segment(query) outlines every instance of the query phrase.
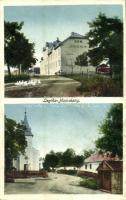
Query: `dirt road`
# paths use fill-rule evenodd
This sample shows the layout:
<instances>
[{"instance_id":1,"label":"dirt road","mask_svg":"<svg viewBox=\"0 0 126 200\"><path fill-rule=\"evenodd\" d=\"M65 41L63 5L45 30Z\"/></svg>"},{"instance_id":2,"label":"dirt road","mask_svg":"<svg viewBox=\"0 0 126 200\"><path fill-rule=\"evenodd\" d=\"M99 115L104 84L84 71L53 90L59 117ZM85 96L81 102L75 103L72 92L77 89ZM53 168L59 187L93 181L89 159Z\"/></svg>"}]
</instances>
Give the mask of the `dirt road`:
<instances>
[{"instance_id":1,"label":"dirt road","mask_svg":"<svg viewBox=\"0 0 126 200\"><path fill-rule=\"evenodd\" d=\"M47 180L36 180L36 182L34 183L6 183L5 186L5 194L42 194L64 194L99 194L103 193L102 191L89 189L79 186L79 181L82 179L79 177L74 176L59 174L49 174L49 179Z\"/></svg>"}]
</instances>

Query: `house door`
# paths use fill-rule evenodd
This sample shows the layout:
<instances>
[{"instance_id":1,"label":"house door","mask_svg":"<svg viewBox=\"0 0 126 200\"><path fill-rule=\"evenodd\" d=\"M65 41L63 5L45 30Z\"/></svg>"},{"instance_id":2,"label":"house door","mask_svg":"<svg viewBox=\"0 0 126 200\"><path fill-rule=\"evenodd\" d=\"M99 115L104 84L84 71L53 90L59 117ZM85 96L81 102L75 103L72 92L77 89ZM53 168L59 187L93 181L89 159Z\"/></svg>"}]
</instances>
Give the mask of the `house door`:
<instances>
[{"instance_id":1,"label":"house door","mask_svg":"<svg viewBox=\"0 0 126 200\"><path fill-rule=\"evenodd\" d=\"M103 172L102 173L102 189L106 190L107 191L111 191L111 172L105 171Z\"/></svg>"},{"instance_id":2,"label":"house door","mask_svg":"<svg viewBox=\"0 0 126 200\"><path fill-rule=\"evenodd\" d=\"M28 164L24 164L24 171L28 171Z\"/></svg>"}]
</instances>

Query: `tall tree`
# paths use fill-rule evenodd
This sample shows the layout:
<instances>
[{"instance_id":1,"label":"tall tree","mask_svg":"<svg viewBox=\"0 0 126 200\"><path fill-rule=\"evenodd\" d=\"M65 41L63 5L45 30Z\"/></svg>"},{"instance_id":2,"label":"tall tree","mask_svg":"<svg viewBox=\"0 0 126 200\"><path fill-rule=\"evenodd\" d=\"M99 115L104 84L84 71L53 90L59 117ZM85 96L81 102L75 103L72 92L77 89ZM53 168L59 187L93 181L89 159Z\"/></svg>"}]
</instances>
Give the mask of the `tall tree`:
<instances>
[{"instance_id":1,"label":"tall tree","mask_svg":"<svg viewBox=\"0 0 126 200\"><path fill-rule=\"evenodd\" d=\"M123 24L121 20L116 17L114 18L108 17L104 14L100 13L92 22L88 23L89 25L90 30L87 34L86 36L89 41L89 45L90 49L89 50L88 55L90 58L90 62L94 65L96 66L97 65L105 58L109 58L110 64L112 68L113 73L122 75L123 63Z\"/></svg>"},{"instance_id":2,"label":"tall tree","mask_svg":"<svg viewBox=\"0 0 126 200\"><path fill-rule=\"evenodd\" d=\"M73 149L69 148L63 153L62 158L62 164L64 167L67 166L72 166L73 164L73 160L75 156L75 151Z\"/></svg>"},{"instance_id":3,"label":"tall tree","mask_svg":"<svg viewBox=\"0 0 126 200\"><path fill-rule=\"evenodd\" d=\"M54 168L58 165L59 161L58 157L55 152L52 151L48 154L46 154L43 164L44 168L48 170L50 167L53 168Z\"/></svg>"},{"instance_id":4,"label":"tall tree","mask_svg":"<svg viewBox=\"0 0 126 200\"><path fill-rule=\"evenodd\" d=\"M13 164L13 159L17 158L18 157L20 153L25 153L25 149L27 145L27 143L25 137L25 126L23 124L17 123L13 120L5 117L5 167L6 171L10 170L12 168Z\"/></svg>"},{"instance_id":5,"label":"tall tree","mask_svg":"<svg viewBox=\"0 0 126 200\"><path fill-rule=\"evenodd\" d=\"M79 168L83 165L84 161L84 156L82 155L75 155L75 157L73 159L73 165L78 168Z\"/></svg>"},{"instance_id":6,"label":"tall tree","mask_svg":"<svg viewBox=\"0 0 126 200\"><path fill-rule=\"evenodd\" d=\"M36 63L36 59L34 57L34 43L30 43L29 41L24 35L21 31L23 24L23 22L19 23L15 22L5 22L5 62L7 65L8 69L8 73L11 77L10 65L12 67L18 67L19 70L19 72L21 67L24 70L28 69L30 67Z\"/></svg>"},{"instance_id":7,"label":"tall tree","mask_svg":"<svg viewBox=\"0 0 126 200\"><path fill-rule=\"evenodd\" d=\"M110 152L114 155L116 155L116 154L120 157L122 157L123 151L123 138L122 140L123 132L123 115L122 104L113 104L109 112L108 112L106 117L102 124L101 123L99 132L102 136L96 141L96 147L101 150L105 151L109 151Z\"/></svg>"}]
</instances>

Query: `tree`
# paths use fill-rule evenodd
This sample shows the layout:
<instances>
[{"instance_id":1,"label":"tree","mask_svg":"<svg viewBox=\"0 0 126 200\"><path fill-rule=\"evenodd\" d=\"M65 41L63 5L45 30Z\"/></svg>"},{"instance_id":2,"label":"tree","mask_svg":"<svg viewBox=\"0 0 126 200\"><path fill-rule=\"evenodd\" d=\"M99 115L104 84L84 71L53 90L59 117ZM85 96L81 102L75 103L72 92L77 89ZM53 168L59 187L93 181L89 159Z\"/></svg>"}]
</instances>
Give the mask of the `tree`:
<instances>
[{"instance_id":1,"label":"tree","mask_svg":"<svg viewBox=\"0 0 126 200\"><path fill-rule=\"evenodd\" d=\"M84 160L90 156L92 156L90 155L94 153L94 150L88 149L90 150L84 150L83 153Z\"/></svg>"},{"instance_id":2,"label":"tree","mask_svg":"<svg viewBox=\"0 0 126 200\"><path fill-rule=\"evenodd\" d=\"M20 73L20 68L22 68L24 70L28 69L30 67L36 63L36 59L34 57L34 43L30 43L28 39L24 36L24 34L20 32L24 23L23 22L19 23L15 22L5 22L5 59L5 64L6 62L8 69L8 73L10 77L11 75L10 66L13 67L18 67Z\"/></svg>"},{"instance_id":3,"label":"tree","mask_svg":"<svg viewBox=\"0 0 126 200\"><path fill-rule=\"evenodd\" d=\"M57 154L56 156L55 152L52 151L48 154L46 154L43 165L45 169L47 169L48 170L51 166L51 168L55 168L58 164L59 160Z\"/></svg>"},{"instance_id":4,"label":"tree","mask_svg":"<svg viewBox=\"0 0 126 200\"><path fill-rule=\"evenodd\" d=\"M108 112L106 117L102 124L100 126L99 132L102 136L96 141L96 147L99 149L104 151L104 152L108 151L110 152L114 155L116 155L116 154L120 157L122 157L123 151L122 135L123 135L122 131L122 127L123 121L122 122L123 117L122 108L122 104L113 104L109 112Z\"/></svg>"},{"instance_id":5,"label":"tree","mask_svg":"<svg viewBox=\"0 0 126 200\"><path fill-rule=\"evenodd\" d=\"M73 149L69 148L63 153L62 158L62 164L64 167L67 166L72 166L73 164L73 160L75 156L75 151Z\"/></svg>"},{"instance_id":6,"label":"tree","mask_svg":"<svg viewBox=\"0 0 126 200\"><path fill-rule=\"evenodd\" d=\"M88 59L87 54L85 51L84 53L80 55L77 57L76 58L75 64L81 66L81 67L86 66L88 66Z\"/></svg>"},{"instance_id":7,"label":"tree","mask_svg":"<svg viewBox=\"0 0 126 200\"><path fill-rule=\"evenodd\" d=\"M122 74L123 64L123 24L121 20L116 17L114 18L108 17L107 18L105 14L100 13L96 19L95 17L95 20L89 23L88 22L90 30L87 34L86 36L89 41L89 45L90 49L89 48L88 56L90 57L90 61L93 65L97 66L104 58L109 58L110 65L112 68L112 72L119 75L120 74L121 75Z\"/></svg>"},{"instance_id":8,"label":"tree","mask_svg":"<svg viewBox=\"0 0 126 200\"><path fill-rule=\"evenodd\" d=\"M79 168L83 165L84 161L84 157L81 155L76 155L73 159L73 165L78 168Z\"/></svg>"},{"instance_id":9,"label":"tree","mask_svg":"<svg viewBox=\"0 0 126 200\"><path fill-rule=\"evenodd\" d=\"M13 163L13 159L16 159L19 155L20 153L24 154L25 153L25 149L27 145L27 143L25 137L25 126L23 124L17 123L13 120L5 117L5 170L7 171L12 169Z\"/></svg>"}]
</instances>

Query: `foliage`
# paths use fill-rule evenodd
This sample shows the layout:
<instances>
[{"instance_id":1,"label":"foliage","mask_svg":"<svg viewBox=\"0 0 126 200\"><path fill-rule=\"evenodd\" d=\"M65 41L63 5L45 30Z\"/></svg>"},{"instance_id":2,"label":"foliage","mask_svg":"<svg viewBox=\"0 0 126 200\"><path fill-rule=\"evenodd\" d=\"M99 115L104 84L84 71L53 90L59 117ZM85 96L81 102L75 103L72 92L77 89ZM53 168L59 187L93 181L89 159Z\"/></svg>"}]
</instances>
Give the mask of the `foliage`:
<instances>
[{"instance_id":1,"label":"foliage","mask_svg":"<svg viewBox=\"0 0 126 200\"><path fill-rule=\"evenodd\" d=\"M62 158L62 165L65 166L72 166L73 164L73 160L75 156L75 151L72 149L69 148L63 153Z\"/></svg>"},{"instance_id":2,"label":"foliage","mask_svg":"<svg viewBox=\"0 0 126 200\"><path fill-rule=\"evenodd\" d=\"M90 58L90 62L95 66L96 66L105 58L109 58L110 65L112 68L112 72L115 74L122 74L123 60L123 24L121 20L116 17L114 18L108 17L104 14L100 13L95 19L95 20L89 23L88 22L90 30L87 34L86 36L89 41L89 45L90 49L89 50L88 55Z\"/></svg>"},{"instance_id":3,"label":"foliage","mask_svg":"<svg viewBox=\"0 0 126 200\"><path fill-rule=\"evenodd\" d=\"M84 187L96 190L98 189L98 185L97 180L96 180L92 178L83 178L82 182L81 180L80 182L80 186L84 186Z\"/></svg>"},{"instance_id":4,"label":"foliage","mask_svg":"<svg viewBox=\"0 0 126 200\"><path fill-rule=\"evenodd\" d=\"M117 155L116 154L120 157L122 157L123 151L123 138L122 140L123 134L123 115L122 104L113 104L111 107L109 112L108 112L106 117L102 124L100 126L99 132L102 136L96 141L96 147L101 150L106 151L110 151L113 155Z\"/></svg>"},{"instance_id":5,"label":"foliage","mask_svg":"<svg viewBox=\"0 0 126 200\"><path fill-rule=\"evenodd\" d=\"M112 96L114 97L118 96L122 96L123 91L122 90L122 85L121 85L119 80L115 79L111 79L111 78L98 75L89 75L91 76L81 75L76 74L74 75L66 75L66 77L69 77L76 80L80 82L82 84L76 89L80 92L86 96L101 96L108 97Z\"/></svg>"},{"instance_id":6,"label":"foliage","mask_svg":"<svg viewBox=\"0 0 126 200\"><path fill-rule=\"evenodd\" d=\"M24 72L24 70L26 70L34 64L36 63L36 59L34 57L34 43L30 43L28 39L24 36L24 34L20 32L22 28L24 23L22 21L21 23L15 22L5 22L5 48L5 64L6 62L8 69L8 73L10 77L11 75L10 66L13 67L18 67L20 71L20 66Z\"/></svg>"},{"instance_id":7,"label":"foliage","mask_svg":"<svg viewBox=\"0 0 126 200\"><path fill-rule=\"evenodd\" d=\"M11 83L23 80L24 81L28 81L30 78L30 76L26 74L21 74L19 75L11 75L11 78L9 75L5 75L5 83Z\"/></svg>"},{"instance_id":8,"label":"foliage","mask_svg":"<svg viewBox=\"0 0 126 200\"><path fill-rule=\"evenodd\" d=\"M90 149L88 150L84 150L83 152L84 156L84 160L90 156L92 156L90 155L94 153L94 151Z\"/></svg>"},{"instance_id":9,"label":"foliage","mask_svg":"<svg viewBox=\"0 0 126 200\"><path fill-rule=\"evenodd\" d=\"M59 162L58 157L55 152L52 151L48 154L46 154L43 165L44 169L48 169L47 170L51 167L51 168L55 168L58 164L58 160Z\"/></svg>"},{"instance_id":10,"label":"foliage","mask_svg":"<svg viewBox=\"0 0 126 200\"><path fill-rule=\"evenodd\" d=\"M83 54L79 55L76 59L75 64L81 66L88 66L88 64L87 53L85 51Z\"/></svg>"},{"instance_id":11,"label":"foliage","mask_svg":"<svg viewBox=\"0 0 126 200\"><path fill-rule=\"evenodd\" d=\"M64 169L61 169L56 172L58 173L70 175L76 175L77 174L77 170L71 170L73 169L68 170Z\"/></svg>"},{"instance_id":12,"label":"foliage","mask_svg":"<svg viewBox=\"0 0 126 200\"><path fill-rule=\"evenodd\" d=\"M73 165L78 168L82 166L84 162L84 157L81 155L75 155L75 157L73 159Z\"/></svg>"},{"instance_id":13,"label":"foliage","mask_svg":"<svg viewBox=\"0 0 126 200\"><path fill-rule=\"evenodd\" d=\"M24 125L23 125L19 123L15 123L17 122L13 120L5 117L5 169L7 171L11 170L11 169L13 165L12 161L17 158L20 153L25 153L25 149L27 145L27 143L25 137L25 129Z\"/></svg>"}]
</instances>

